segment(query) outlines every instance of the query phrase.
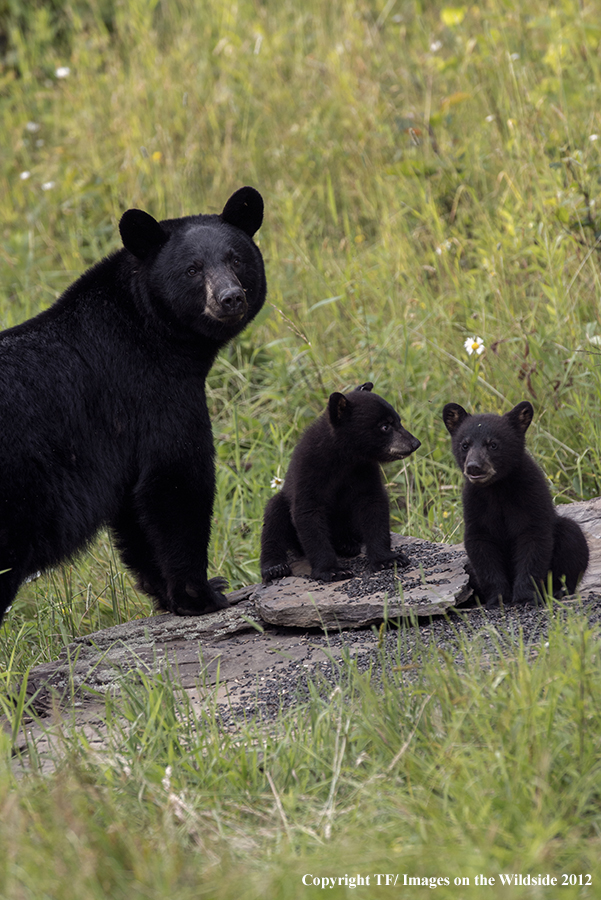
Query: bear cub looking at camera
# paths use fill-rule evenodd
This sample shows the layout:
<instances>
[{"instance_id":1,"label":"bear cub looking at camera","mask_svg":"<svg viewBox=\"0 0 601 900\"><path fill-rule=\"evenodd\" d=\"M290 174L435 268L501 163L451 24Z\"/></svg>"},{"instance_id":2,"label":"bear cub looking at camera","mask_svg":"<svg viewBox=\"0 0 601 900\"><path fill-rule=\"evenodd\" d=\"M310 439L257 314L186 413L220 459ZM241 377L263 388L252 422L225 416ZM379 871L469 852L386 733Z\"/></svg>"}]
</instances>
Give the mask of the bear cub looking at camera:
<instances>
[{"instance_id":1,"label":"bear cub looking at camera","mask_svg":"<svg viewBox=\"0 0 601 900\"><path fill-rule=\"evenodd\" d=\"M556 512L543 472L525 450L525 433L533 418L533 406L524 400L503 416L491 414L470 415L459 404L449 403L443 409L443 420L452 437L453 454L464 475L463 504L465 527L464 543L471 569L470 574L475 592L486 606L496 605L501 597L506 604L534 601L543 587L547 588L547 576L551 571L553 595L559 596L565 591L573 593L588 564L589 552L585 537L578 524Z\"/></svg>"},{"instance_id":2,"label":"bear cub looking at camera","mask_svg":"<svg viewBox=\"0 0 601 900\"><path fill-rule=\"evenodd\" d=\"M311 565L311 579L328 582L352 576L339 563L338 557L356 557L364 544L370 567L374 570L394 564L407 565L409 560L403 553L391 551L388 500L380 472L380 464L405 458L420 446L420 442L402 426L399 415L382 397L372 393L373 384L369 381L347 394L335 392L329 398L327 410L306 430L294 451L282 490L269 501L265 509L261 553L261 575L265 583L291 574L287 552L307 558Z\"/></svg>"}]
</instances>

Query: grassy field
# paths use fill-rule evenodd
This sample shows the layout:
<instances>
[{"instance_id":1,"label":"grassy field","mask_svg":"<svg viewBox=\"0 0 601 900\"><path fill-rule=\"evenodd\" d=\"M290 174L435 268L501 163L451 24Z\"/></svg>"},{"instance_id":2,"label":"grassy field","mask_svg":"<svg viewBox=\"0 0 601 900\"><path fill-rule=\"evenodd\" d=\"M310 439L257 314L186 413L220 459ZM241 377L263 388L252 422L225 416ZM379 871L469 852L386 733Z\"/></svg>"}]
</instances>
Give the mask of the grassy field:
<instances>
[{"instance_id":1,"label":"grassy field","mask_svg":"<svg viewBox=\"0 0 601 900\"><path fill-rule=\"evenodd\" d=\"M371 379L423 445L403 466L387 466L394 529L436 540L461 540L460 482L440 413L449 400L473 410L503 412L524 398L536 407L528 445L546 469L557 503L599 495L601 322L599 315L601 236L601 22L596 5L492 0L468 7L404 0L221 2L214 0L76 0L72 4L0 0L0 327L8 327L47 307L85 267L119 245L117 223L125 208L139 206L159 217L220 210L233 189L251 183L265 196L266 216L258 240L266 262L269 301L259 319L218 359L209 379L209 398L218 452L218 486L210 572L228 577L232 588L257 579L261 513L303 427L322 410L330 393ZM599 896L599 635L577 614L535 657L528 645L483 663L477 646L470 648L461 677L450 660L429 655L416 683L405 684L399 673L379 687L349 667L340 694L314 697L302 715L232 737L218 734L210 716L197 723L169 684L145 683L123 699L130 730L115 725L107 758L93 759L73 733L67 765L52 777L23 779L16 788L8 769L0 775L0 895L8 897L292 897L324 890L301 884L303 874L407 873L471 878L471 887L437 886L438 896L540 896L531 887L473 887L478 872L595 873L588 896ZM73 637L151 611L150 602L136 592L105 534L75 563L24 586L0 631L0 683L5 697L31 665L53 659ZM372 885L326 889L333 896L379 896L401 888ZM468 356L463 342L477 335L486 351ZM585 888L567 884L560 896L579 896Z\"/></svg>"}]
</instances>

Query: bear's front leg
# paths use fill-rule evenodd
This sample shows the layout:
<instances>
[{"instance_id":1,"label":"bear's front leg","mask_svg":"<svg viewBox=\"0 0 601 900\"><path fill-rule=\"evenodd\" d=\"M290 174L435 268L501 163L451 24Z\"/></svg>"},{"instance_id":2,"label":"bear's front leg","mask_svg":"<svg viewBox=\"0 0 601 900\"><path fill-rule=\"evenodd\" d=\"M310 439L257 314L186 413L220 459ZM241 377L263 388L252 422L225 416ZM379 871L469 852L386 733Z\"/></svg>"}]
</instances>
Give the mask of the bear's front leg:
<instances>
[{"instance_id":1,"label":"bear's front leg","mask_svg":"<svg viewBox=\"0 0 601 900\"><path fill-rule=\"evenodd\" d=\"M512 587L508 576L505 553L502 547L492 539L476 538L466 533L464 540L465 549L470 563L470 578L474 582L473 587L482 604L487 607L497 606L501 600L507 603L511 602L512 596Z\"/></svg>"},{"instance_id":2,"label":"bear's front leg","mask_svg":"<svg viewBox=\"0 0 601 900\"><path fill-rule=\"evenodd\" d=\"M156 467L147 472L139 481L133 493L131 508L136 513L128 529L122 516L119 531L119 543L125 562L135 553L137 570L142 585L148 583L148 592L155 597L160 607L178 615L200 615L228 607L228 602L223 592L228 585L224 578L207 578L208 552L214 496L214 475L211 456L203 466L201 458ZM145 542L147 554L142 553L142 535Z\"/></svg>"},{"instance_id":3,"label":"bear's front leg","mask_svg":"<svg viewBox=\"0 0 601 900\"><path fill-rule=\"evenodd\" d=\"M552 567L553 541L553 523L538 522L527 531L522 533L516 541L515 554L515 573L512 596L513 602L518 603L531 603L541 599L543 590L547 588L547 576Z\"/></svg>"},{"instance_id":4,"label":"bear's front leg","mask_svg":"<svg viewBox=\"0 0 601 900\"><path fill-rule=\"evenodd\" d=\"M352 573L340 565L334 548L325 510L322 506L305 503L296 503L292 512L293 523L304 554L311 565L311 579L327 582L341 580L352 577Z\"/></svg>"},{"instance_id":5,"label":"bear's front leg","mask_svg":"<svg viewBox=\"0 0 601 900\"><path fill-rule=\"evenodd\" d=\"M299 553L302 552L291 518L288 500L283 492L279 492L269 500L265 508L261 542L260 568L263 582L268 583L290 575L291 570L288 560L288 551Z\"/></svg>"},{"instance_id":6,"label":"bear's front leg","mask_svg":"<svg viewBox=\"0 0 601 900\"><path fill-rule=\"evenodd\" d=\"M389 503L378 465L362 466L358 471L357 476L351 483L352 489L349 493L352 501L348 511L365 544L367 558L372 572L395 565L406 567L410 562L409 557L401 550L391 550Z\"/></svg>"}]
</instances>

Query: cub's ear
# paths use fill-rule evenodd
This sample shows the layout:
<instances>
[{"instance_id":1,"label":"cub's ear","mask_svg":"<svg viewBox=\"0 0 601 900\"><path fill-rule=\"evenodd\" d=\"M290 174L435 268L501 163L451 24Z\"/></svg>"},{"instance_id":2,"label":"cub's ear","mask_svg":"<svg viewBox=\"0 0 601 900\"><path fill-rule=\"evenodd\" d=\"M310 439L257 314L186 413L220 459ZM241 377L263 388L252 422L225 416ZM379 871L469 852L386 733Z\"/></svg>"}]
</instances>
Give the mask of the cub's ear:
<instances>
[{"instance_id":1,"label":"cub's ear","mask_svg":"<svg viewBox=\"0 0 601 900\"><path fill-rule=\"evenodd\" d=\"M503 416L509 421L512 426L522 433L525 433L532 421L534 412L532 404L528 401L523 401Z\"/></svg>"},{"instance_id":2,"label":"cub's ear","mask_svg":"<svg viewBox=\"0 0 601 900\"><path fill-rule=\"evenodd\" d=\"M139 209L129 209L123 215L119 224L119 228L124 247L140 260L144 260L167 242L169 236L151 215Z\"/></svg>"},{"instance_id":3,"label":"cub's ear","mask_svg":"<svg viewBox=\"0 0 601 900\"><path fill-rule=\"evenodd\" d=\"M374 386L372 382L367 382L363 384L353 390L360 391L372 392Z\"/></svg>"},{"instance_id":4,"label":"cub's ear","mask_svg":"<svg viewBox=\"0 0 601 900\"><path fill-rule=\"evenodd\" d=\"M339 425L350 413L350 405L348 399L341 393L335 392L330 395L328 402L328 412L331 423L335 426Z\"/></svg>"},{"instance_id":5,"label":"cub's ear","mask_svg":"<svg viewBox=\"0 0 601 900\"><path fill-rule=\"evenodd\" d=\"M223 221L242 230L251 238L261 226L263 219L264 205L261 193L249 186L245 186L236 191L227 201L221 215Z\"/></svg>"},{"instance_id":6,"label":"cub's ear","mask_svg":"<svg viewBox=\"0 0 601 900\"><path fill-rule=\"evenodd\" d=\"M455 403L449 403L445 405L442 413L442 417L445 425L448 431L453 434L459 426L469 415L463 407Z\"/></svg>"}]
</instances>

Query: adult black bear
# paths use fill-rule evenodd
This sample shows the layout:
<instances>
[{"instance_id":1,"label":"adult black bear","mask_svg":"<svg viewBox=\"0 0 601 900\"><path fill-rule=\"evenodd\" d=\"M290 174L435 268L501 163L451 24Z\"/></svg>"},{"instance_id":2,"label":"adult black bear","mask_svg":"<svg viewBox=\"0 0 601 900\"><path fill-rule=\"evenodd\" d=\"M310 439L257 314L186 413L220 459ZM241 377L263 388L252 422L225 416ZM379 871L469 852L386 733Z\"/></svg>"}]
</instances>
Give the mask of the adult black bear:
<instances>
[{"instance_id":1,"label":"adult black bear","mask_svg":"<svg viewBox=\"0 0 601 900\"><path fill-rule=\"evenodd\" d=\"M190 216L158 222L140 209L125 212L119 225L124 247L89 269L47 311L0 335L0 570L0 619L26 577L74 555L103 525L111 526L124 561L137 575L140 587L154 598L158 606L180 615L196 615L227 606L222 578L207 580L207 556L215 487L213 441L205 394L205 379L220 348L245 327L264 305L266 286L262 255L252 239L263 219L263 199L255 189L245 186L231 195L221 214Z\"/></svg>"},{"instance_id":2,"label":"adult black bear","mask_svg":"<svg viewBox=\"0 0 601 900\"><path fill-rule=\"evenodd\" d=\"M349 576L336 557L355 557L365 543L367 558L373 570L392 564L406 565L409 559L401 552L393 552L390 545L389 506L380 471L380 464L405 458L420 446L420 442L403 427L398 414L382 397L371 393L374 384L368 382L348 394L334 393L329 397L327 410L306 430L294 451L282 490L269 501L265 509L261 553L261 572L264 583L289 575L288 552L306 556L312 567L311 578L327 582Z\"/></svg>"},{"instance_id":3,"label":"adult black bear","mask_svg":"<svg viewBox=\"0 0 601 900\"><path fill-rule=\"evenodd\" d=\"M464 544L469 559L474 587L482 603L488 606L496 605L501 597L507 603L533 601L547 585L547 574L552 573L553 592L557 597L565 590L572 594L588 564L589 551L582 530L573 520L557 514L543 472L525 450L525 433L533 417L533 406L524 400L503 416L491 414L469 415L459 404L449 403L443 409L443 420L452 437L452 447L455 458L464 475L463 504L465 527Z\"/></svg>"}]
</instances>

